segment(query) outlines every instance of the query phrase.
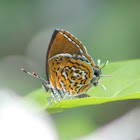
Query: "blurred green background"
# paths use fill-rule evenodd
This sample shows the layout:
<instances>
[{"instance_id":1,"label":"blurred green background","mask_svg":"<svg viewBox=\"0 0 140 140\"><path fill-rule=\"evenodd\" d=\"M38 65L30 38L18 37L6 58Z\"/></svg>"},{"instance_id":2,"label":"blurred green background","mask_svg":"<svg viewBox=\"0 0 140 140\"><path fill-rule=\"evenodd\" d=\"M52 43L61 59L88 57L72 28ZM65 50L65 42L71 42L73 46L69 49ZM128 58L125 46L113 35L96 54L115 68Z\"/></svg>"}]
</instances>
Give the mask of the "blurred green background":
<instances>
[{"instance_id":1,"label":"blurred green background","mask_svg":"<svg viewBox=\"0 0 140 140\"><path fill-rule=\"evenodd\" d=\"M34 90L40 88L40 81L26 75L19 70L23 67L28 70L36 72L43 77L45 77L45 57L50 38L55 28L66 30L73 34L75 36L86 46L87 50L94 60L101 59L102 63L109 59L110 62L123 60L140 58L140 1L125 1L99 0L101 1L93 0L82 0L72 1L61 0L57 1L51 0L0 0L0 73L1 77L0 84L0 88L6 88L14 90L20 95L25 95ZM138 105L138 101L121 101L96 105L80 107L68 110L60 113L52 114L54 120L59 133L60 139L72 138L81 136L90 133L96 128L107 123L125 113L125 112ZM78 130L82 128L82 131Z\"/></svg>"},{"instance_id":2,"label":"blurred green background","mask_svg":"<svg viewBox=\"0 0 140 140\"><path fill-rule=\"evenodd\" d=\"M140 47L139 48L140 42L139 36L140 30L140 2L119 1L101 0L99 1L95 0L68 1L62 0L58 1L38 0L11 0L1 0L0 3L0 50L1 48L0 55L1 57L6 56L13 54L24 54L27 48L29 43L35 34L36 35L40 30L45 30L49 28L55 29L56 28L67 30L80 39L85 45L87 49L91 56L95 59L99 58L104 61L108 59L112 61L128 59L137 58L139 57Z\"/></svg>"}]
</instances>

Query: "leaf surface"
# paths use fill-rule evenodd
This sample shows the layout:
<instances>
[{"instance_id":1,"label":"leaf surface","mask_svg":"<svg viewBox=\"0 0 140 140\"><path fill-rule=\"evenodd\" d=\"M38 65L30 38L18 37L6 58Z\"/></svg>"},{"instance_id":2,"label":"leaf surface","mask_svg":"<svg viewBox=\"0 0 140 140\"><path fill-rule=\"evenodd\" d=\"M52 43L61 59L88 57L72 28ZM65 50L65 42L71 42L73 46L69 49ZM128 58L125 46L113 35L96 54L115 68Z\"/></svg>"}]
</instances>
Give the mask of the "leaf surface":
<instances>
[{"instance_id":1,"label":"leaf surface","mask_svg":"<svg viewBox=\"0 0 140 140\"><path fill-rule=\"evenodd\" d=\"M110 77L101 77L100 82L101 83L105 86L107 90L105 92L99 84L97 87L90 88L92 89L86 93L89 95L90 95L90 97L84 98L77 98L72 100L68 99L62 100L62 101L55 104L53 101L53 105L49 105L46 98L50 96L50 94L43 91L43 89L40 89L33 92L27 95L24 99L25 100L30 100L38 102L41 106L40 105L40 110L46 109L50 112L57 112L62 111L65 109L80 106L86 105L99 104L107 102L120 100L133 99L139 99L140 97L140 60L128 60L130 61L115 62L109 63L103 70L103 74L106 75L113 75Z\"/></svg>"}]
</instances>

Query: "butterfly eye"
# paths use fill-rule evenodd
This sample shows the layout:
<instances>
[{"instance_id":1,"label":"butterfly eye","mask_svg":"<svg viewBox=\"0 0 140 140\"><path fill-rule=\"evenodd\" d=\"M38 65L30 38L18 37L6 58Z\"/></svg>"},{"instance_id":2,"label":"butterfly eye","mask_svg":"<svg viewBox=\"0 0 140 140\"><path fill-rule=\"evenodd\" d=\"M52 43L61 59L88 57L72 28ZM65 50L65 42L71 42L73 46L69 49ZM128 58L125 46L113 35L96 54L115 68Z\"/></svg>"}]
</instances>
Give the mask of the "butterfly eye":
<instances>
[{"instance_id":1,"label":"butterfly eye","mask_svg":"<svg viewBox=\"0 0 140 140\"><path fill-rule=\"evenodd\" d=\"M99 74L96 72L94 72L94 75L97 76Z\"/></svg>"},{"instance_id":2,"label":"butterfly eye","mask_svg":"<svg viewBox=\"0 0 140 140\"><path fill-rule=\"evenodd\" d=\"M102 74L101 73L99 69L95 69L94 71L94 75L97 77L98 77Z\"/></svg>"}]
</instances>

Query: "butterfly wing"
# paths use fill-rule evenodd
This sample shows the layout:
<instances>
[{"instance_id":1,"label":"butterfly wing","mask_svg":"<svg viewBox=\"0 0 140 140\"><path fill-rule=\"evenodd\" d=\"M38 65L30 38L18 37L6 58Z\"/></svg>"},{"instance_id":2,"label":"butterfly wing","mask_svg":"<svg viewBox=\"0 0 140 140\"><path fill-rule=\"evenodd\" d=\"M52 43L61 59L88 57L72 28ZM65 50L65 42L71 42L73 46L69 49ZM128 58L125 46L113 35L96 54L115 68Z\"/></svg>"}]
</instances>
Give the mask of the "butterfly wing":
<instances>
[{"instance_id":1,"label":"butterfly wing","mask_svg":"<svg viewBox=\"0 0 140 140\"><path fill-rule=\"evenodd\" d=\"M79 57L79 56L83 57L84 61L86 59L92 64L90 65L94 65L93 62L92 58L88 55L86 50L83 44L76 38L73 35L66 31L60 30L54 30L54 32L51 38L51 41L50 41L46 57L46 74L49 81L51 82L52 86L56 88L59 83L59 81L57 81L57 77L60 70L61 72L63 69L69 61L69 60L73 58L76 59L75 57Z\"/></svg>"}]
</instances>

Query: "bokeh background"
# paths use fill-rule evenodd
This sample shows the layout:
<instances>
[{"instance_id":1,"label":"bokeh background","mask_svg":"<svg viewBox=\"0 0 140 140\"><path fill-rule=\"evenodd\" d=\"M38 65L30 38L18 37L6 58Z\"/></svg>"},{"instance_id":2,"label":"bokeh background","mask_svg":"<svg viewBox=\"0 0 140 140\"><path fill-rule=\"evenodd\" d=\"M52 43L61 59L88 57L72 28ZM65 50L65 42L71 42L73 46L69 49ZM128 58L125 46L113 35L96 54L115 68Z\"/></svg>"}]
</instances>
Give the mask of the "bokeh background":
<instances>
[{"instance_id":1,"label":"bokeh background","mask_svg":"<svg viewBox=\"0 0 140 140\"><path fill-rule=\"evenodd\" d=\"M99 0L101 1L93 0L82 0L72 1L61 0L57 1L53 0L0 0L0 89L6 89L14 91L17 95L24 96L33 91L41 87L41 82L27 75L19 70L23 67L30 72L34 71L41 76L45 78L45 57L50 39L55 28L66 30L73 34L75 36L86 46L87 50L94 60L100 59L104 63L107 59L111 62L116 61L120 61L140 58L140 1L129 1ZM139 100L132 100L130 101L124 101L112 102L99 105L94 105L86 106L70 109L60 113L50 114L53 120L59 137L61 139L68 139L81 137L94 132L96 129L108 124L117 119L132 109L139 106Z\"/></svg>"}]
</instances>

